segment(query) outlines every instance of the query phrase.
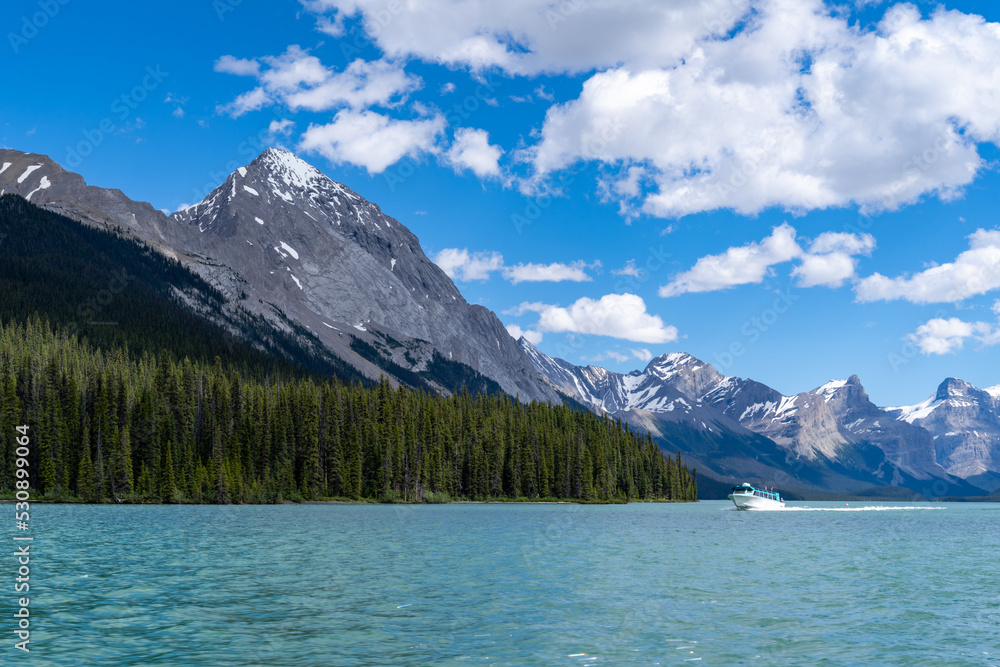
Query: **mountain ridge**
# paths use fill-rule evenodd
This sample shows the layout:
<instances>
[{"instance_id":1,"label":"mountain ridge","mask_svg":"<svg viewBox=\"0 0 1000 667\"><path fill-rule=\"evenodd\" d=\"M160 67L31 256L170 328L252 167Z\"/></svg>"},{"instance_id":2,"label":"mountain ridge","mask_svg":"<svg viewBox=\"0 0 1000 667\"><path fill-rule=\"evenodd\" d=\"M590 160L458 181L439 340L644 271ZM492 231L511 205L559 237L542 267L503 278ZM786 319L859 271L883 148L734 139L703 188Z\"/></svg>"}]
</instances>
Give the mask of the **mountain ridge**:
<instances>
[{"instance_id":1,"label":"mountain ridge","mask_svg":"<svg viewBox=\"0 0 1000 667\"><path fill-rule=\"evenodd\" d=\"M881 485L903 485L925 495L972 494L982 490L949 473L936 462L933 437L926 430L897 420L870 401L857 375L825 383L813 390L789 396L753 380L725 376L689 353L671 352L652 359L643 370L622 374L591 366L579 367L560 359L550 358L522 338L519 342L539 371L564 391L598 411L607 412L646 429L673 448L679 431L700 429L706 437L716 429L715 450L689 436L680 437L687 456L701 457L699 462L721 478L741 468L756 471L758 481L802 485L823 489L858 489ZM750 443L748 433L773 444Z\"/></svg>"},{"instance_id":2,"label":"mountain ridge","mask_svg":"<svg viewBox=\"0 0 1000 667\"><path fill-rule=\"evenodd\" d=\"M523 400L560 401L559 396L536 372L494 313L481 306L467 303L449 278L423 252L415 235L375 205L287 151L270 147L245 167L239 167L201 201L168 217L148 204L133 201L119 191L88 186L80 175L68 172L46 156L0 149L0 192L16 193L41 206L86 224L126 233L194 270L233 304L270 319L279 328L289 328L289 320L306 328L338 356L373 379L384 373L396 376L427 372L437 361L460 364L497 382L504 391ZM454 387L436 386L447 393Z\"/></svg>"}]
</instances>

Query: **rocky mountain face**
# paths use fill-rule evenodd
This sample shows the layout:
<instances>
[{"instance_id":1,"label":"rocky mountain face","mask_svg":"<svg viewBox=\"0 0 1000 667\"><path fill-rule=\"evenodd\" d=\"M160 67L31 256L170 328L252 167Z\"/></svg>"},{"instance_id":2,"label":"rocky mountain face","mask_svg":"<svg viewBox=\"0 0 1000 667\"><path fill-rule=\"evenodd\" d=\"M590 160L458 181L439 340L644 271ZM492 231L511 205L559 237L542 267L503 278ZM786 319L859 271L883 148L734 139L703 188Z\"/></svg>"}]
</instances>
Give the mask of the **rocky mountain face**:
<instances>
[{"instance_id":1,"label":"rocky mountain face","mask_svg":"<svg viewBox=\"0 0 1000 667\"><path fill-rule=\"evenodd\" d=\"M893 420L888 413L871 402L857 375L852 375L848 380L831 382L812 392L822 396L830 410L836 417L840 432L847 441L856 444L872 444L884 451L887 458L902 470L920 479L928 475L941 477L945 471L935 456L933 438L924 430L906 423Z\"/></svg>"},{"instance_id":2,"label":"rocky mountain face","mask_svg":"<svg viewBox=\"0 0 1000 667\"><path fill-rule=\"evenodd\" d=\"M897 420L870 401L857 376L826 384L810 392L787 396L763 384L752 380L725 376L691 355L676 352L653 359L644 370L622 375L592 366L578 367L561 360L549 358L523 339L519 343L540 372L563 391L598 412L606 412L650 431L670 448L678 446L719 478L735 473L726 471L754 471L760 481L817 488L854 490L869 486L902 485L926 494L977 493L977 489L950 475L937 461L932 435L918 426ZM702 442L693 441L688 433L701 431ZM703 443L713 432L711 448ZM748 436L757 436L751 445Z\"/></svg>"},{"instance_id":3,"label":"rocky mountain face","mask_svg":"<svg viewBox=\"0 0 1000 667\"><path fill-rule=\"evenodd\" d=\"M792 396L785 396L768 386L753 380L726 376L706 393L706 399L749 429L770 438L796 456L811 459L821 456L832 459L846 442L840 433L836 418L823 401L811 393Z\"/></svg>"},{"instance_id":4,"label":"rocky mountain face","mask_svg":"<svg viewBox=\"0 0 1000 667\"><path fill-rule=\"evenodd\" d=\"M47 157L0 149L0 192L20 194L33 203L88 224L113 229L135 237L188 266L242 308L263 315L283 330L306 329L337 355L373 379L385 371L404 382L416 375L436 378L438 389L451 390L450 381L464 376L460 364L493 380L505 391L524 400L560 401L559 395L538 373L492 311L466 302L448 277L425 256L416 237L402 224L382 212L380 208L287 151L270 149L236 171L202 201L169 217L147 204L130 200L122 192L87 186L79 175L68 172Z\"/></svg>"},{"instance_id":5,"label":"rocky mountain face","mask_svg":"<svg viewBox=\"0 0 1000 667\"><path fill-rule=\"evenodd\" d=\"M936 458L951 474L978 483L990 492L1000 485L1000 386L980 390L968 382L949 377L939 385L935 394L919 404L885 409L900 422L921 428L931 434Z\"/></svg>"},{"instance_id":6,"label":"rocky mountain face","mask_svg":"<svg viewBox=\"0 0 1000 667\"><path fill-rule=\"evenodd\" d=\"M79 174L67 171L47 156L0 148L0 194L18 194L33 204L95 227L121 232L139 239L155 247L168 256L176 255L172 244L177 244L176 237L184 231L177 229L164 214L147 203L133 201L116 189L106 189L87 185ZM193 236L186 241L193 242Z\"/></svg>"},{"instance_id":7,"label":"rocky mountain face","mask_svg":"<svg viewBox=\"0 0 1000 667\"><path fill-rule=\"evenodd\" d=\"M539 371L562 392L599 414L609 414L651 434L670 452L682 451L697 463L700 474L708 470L717 477L736 476L765 480L785 479L794 465L793 458L773 441L752 431L697 394L706 394L724 378L713 367L685 354L673 353L652 360L645 370L622 374L593 366L580 367L544 354L522 337L518 342ZM707 479L702 475L702 487Z\"/></svg>"}]
</instances>

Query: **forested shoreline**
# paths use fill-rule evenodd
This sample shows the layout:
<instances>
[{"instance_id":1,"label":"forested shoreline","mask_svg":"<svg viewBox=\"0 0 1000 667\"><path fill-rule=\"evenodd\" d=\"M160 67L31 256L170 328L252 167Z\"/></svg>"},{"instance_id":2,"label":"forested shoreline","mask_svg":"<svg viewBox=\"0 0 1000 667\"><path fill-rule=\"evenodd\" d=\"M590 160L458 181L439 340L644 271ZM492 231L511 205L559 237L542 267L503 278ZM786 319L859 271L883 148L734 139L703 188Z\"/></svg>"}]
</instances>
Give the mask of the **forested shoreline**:
<instances>
[{"instance_id":1,"label":"forested shoreline","mask_svg":"<svg viewBox=\"0 0 1000 667\"><path fill-rule=\"evenodd\" d=\"M35 317L0 325L0 492L13 493L17 425L29 425L32 498L59 501L154 503L270 503L332 499L360 501L442 502L454 500L696 501L696 475L677 458L665 456L648 435L637 434L620 421L563 406L533 403L526 405L501 394L457 394L447 397L402 387L394 390L386 380L371 387L345 381L269 373L248 375L218 358L211 365L168 354L130 353L127 347L104 351Z\"/></svg>"}]
</instances>

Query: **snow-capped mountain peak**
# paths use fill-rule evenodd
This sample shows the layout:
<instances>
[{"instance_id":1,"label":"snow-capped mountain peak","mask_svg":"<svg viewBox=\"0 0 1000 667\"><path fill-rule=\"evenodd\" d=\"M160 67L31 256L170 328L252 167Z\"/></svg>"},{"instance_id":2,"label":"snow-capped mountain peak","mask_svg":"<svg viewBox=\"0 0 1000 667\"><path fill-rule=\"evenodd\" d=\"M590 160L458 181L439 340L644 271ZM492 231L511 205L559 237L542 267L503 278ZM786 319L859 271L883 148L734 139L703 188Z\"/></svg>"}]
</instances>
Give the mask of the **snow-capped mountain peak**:
<instances>
[{"instance_id":1,"label":"snow-capped mountain peak","mask_svg":"<svg viewBox=\"0 0 1000 667\"><path fill-rule=\"evenodd\" d=\"M671 385L686 396L700 399L727 379L711 365L689 354L681 352L673 352L653 358L647 365L642 375Z\"/></svg>"},{"instance_id":2,"label":"snow-capped mountain peak","mask_svg":"<svg viewBox=\"0 0 1000 667\"><path fill-rule=\"evenodd\" d=\"M952 378L948 378L939 385L936 398L940 400L959 399L971 396L969 395L977 390L973 385L960 379Z\"/></svg>"},{"instance_id":3,"label":"snow-capped mountain peak","mask_svg":"<svg viewBox=\"0 0 1000 667\"><path fill-rule=\"evenodd\" d=\"M982 395L982 391L995 399L1000 393L1000 386L984 390L979 390L973 385L960 379L948 378L939 385L935 394L915 405L884 408L897 419L911 423L923 421L941 406L946 405L949 409L962 408L977 408L982 399L988 402Z\"/></svg>"},{"instance_id":4,"label":"snow-capped mountain peak","mask_svg":"<svg viewBox=\"0 0 1000 667\"><path fill-rule=\"evenodd\" d=\"M1000 396L1000 385L982 391L968 382L955 378L947 378L938 387L934 395L915 405L887 409L896 419L910 423L929 431L933 436L938 459L949 472L964 478L970 478L987 474L986 484L995 484L995 480L1000 479L1000 418L997 401Z\"/></svg>"},{"instance_id":5,"label":"snow-capped mountain peak","mask_svg":"<svg viewBox=\"0 0 1000 667\"><path fill-rule=\"evenodd\" d=\"M228 176L224 182L198 203L183 207L173 214L174 219L196 226L201 233L211 232L224 237L233 235L247 223L252 230L257 225L266 226L283 222L303 214L309 218L305 223L369 226L372 233L380 236L394 226L379 208L342 184L332 180L318 169L292 153L279 148L268 148L247 165L238 168ZM301 213L294 213L288 209L295 209Z\"/></svg>"},{"instance_id":6,"label":"snow-capped mountain peak","mask_svg":"<svg viewBox=\"0 0 1000 667\"><path fill-rule=\"evenodd\" d=\"M696 370L702 363L694 357L689 354L681 352L672 352L654 358L647 365L646 372L665 379L674 375L686 368L689 370ZM695 368L690 368L693 364Z\"/></svg>"},{"instance_id":7,"label":"snow-capped mountain peak","mask_svg":"<svg viewBox=\"0 0 1000 667\"><path fill-rule=\"evenodd\" d=\"M342 197L348 201L358 203L364 199L342 184L331 179L317 168L287 150L272 147L267 149L251 162L248 166L233 172L245 177L247 171L258 170L267 183L275 189L274 193L287 202L290 194L300 193L311 199L315 199L320 195Z\"/></svg>"},{"instance_id":8,"label":"snow-capped mountain peak","mask_svg":"<svg viewBox=\"0 0 1000 667\"><path fill-rule=\"evenodd\" d=\"M828 405L832 401L846 405L854 405L867 402L868 398L860 379L857 375L851 375L847 380L834 379L808 393L820 396Z\"/></svg>"},{"instance_id":9,"label":"snow-capped mountain peak","mask_svg":"<svg viewBox=\"0 0 1000 667\"><path fill-rule=\"evenodd\" d=\"M915 420L921 420L926 417L945 401L936 399L936 396L932 396L917 404L909 406L888 407L884 409L898 420L907 422L912 424Z\"/></svg>"},{"instance_id":10,"label":"snow-capped mountain peak","mask_svg":"<svg viewBox=\"0 0 1000 667\"><path fill-rule=\"evenodd\" d=\"M825 402L829 402L839 390L846 386L848 380L831 380L812 392L823 397Z\"/></svg>"},{"instance_id":11,"label":"snow-capped mountain peak","mask_svg":"<svg viewBox=\"0 0 1000 667\"><path fill-rule=\"evenodd\" d=\"M259 164L278 177L288 186L306 190L317 181L327 181L331 180L319 170L289 151L272 147L260 154L251 164Z\"/></svg>"}]
</instances>

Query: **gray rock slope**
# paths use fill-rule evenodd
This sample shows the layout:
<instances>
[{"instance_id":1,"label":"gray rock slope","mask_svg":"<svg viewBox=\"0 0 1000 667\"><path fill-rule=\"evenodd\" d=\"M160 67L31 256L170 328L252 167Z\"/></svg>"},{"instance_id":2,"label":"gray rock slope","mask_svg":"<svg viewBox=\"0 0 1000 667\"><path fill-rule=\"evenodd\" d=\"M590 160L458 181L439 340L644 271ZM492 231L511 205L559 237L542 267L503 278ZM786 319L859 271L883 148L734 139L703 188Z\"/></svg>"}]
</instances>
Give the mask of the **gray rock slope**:
<instances>
[{"instance_id":1,"label":"gray rock slope","mask_svg":"<svg viewBox=\"0 0 1000 667\"><path fill-rule=\"evenodd\" d=\"M337 354L373 378L382 369L357 353L351 344L354 338L376 344L401 366L422 372L435 356L464 364L496 381L507 392L524 400L560 401L559 395L537 372L498 319L489 309L467 303L449 278L425 256L415 235L376 206L289 152L271 148L235 172L201 202L169 217L145 203L132 201L119 191L87 186L79 175L68 172L45 156L0 150L0 191L20 194L35 204L91 225L114 229L136 237L190 267L242 308L265 315L281 327L304 326Z\"/></svg>"},{"instance_id":2,"label":"gray rock slope","mask_svg":"<svg viewBox=\"0 0 1000 667\"><path fill-rule=\"evenodd\" d=\"M934 394L917 405L886 408L887 412L901 422L922 428L932 434L936 458L950 473L979 484L990 491L1000 485L1000 387L993 387L982 390L960 379L948 378L941 383Z\"/></svg>"}]
</instances>

